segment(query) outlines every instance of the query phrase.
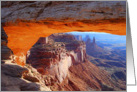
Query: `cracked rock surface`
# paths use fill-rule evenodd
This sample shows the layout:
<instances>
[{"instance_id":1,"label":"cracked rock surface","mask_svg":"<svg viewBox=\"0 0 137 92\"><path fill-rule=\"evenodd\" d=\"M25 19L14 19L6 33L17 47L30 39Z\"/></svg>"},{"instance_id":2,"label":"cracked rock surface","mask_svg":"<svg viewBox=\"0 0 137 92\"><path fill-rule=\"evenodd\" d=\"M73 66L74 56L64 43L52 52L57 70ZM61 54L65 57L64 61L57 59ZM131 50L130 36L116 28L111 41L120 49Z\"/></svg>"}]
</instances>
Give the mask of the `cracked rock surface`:
<instances>
[{"instance_id":1,"label":"cracked rock surface","mask_svg":"<svg viewBox=\"0 0 137 92\"><path fill-rule=\"evenodd\" d=\"M39 1L27 2L23 1L13 2L3 1L2 4L2 9L1 13L2 15L2 19L6 20L7 21L14 21L18 19L32 21L50 20L59 20L57 21L66 20L76 21L79 20L94 20L111 19L122 18L126 18L126 2L122 2L116 1L112 2L106 1L99 2L91 1L83 1L85 2L77 1L58 1L60 2L54 1Z\"/></svg>"}]
</instances>

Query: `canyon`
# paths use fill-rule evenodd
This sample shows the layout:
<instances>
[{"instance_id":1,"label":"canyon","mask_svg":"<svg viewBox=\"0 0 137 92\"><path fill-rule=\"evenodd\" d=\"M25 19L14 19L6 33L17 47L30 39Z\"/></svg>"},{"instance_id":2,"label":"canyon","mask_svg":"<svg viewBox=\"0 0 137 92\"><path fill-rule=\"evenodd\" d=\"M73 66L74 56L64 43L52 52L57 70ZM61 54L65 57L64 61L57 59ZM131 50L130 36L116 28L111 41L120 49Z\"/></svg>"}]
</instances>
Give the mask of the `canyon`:
<instances>
[{"instance_id":1,"label":"canyon","mask_svg":"<svg viewBox=\"0 0 137 92\"><path fill-rule=\"evenodd\" d=\"M2 36L1 50L2 58L1 62L2 74L1 72L2 78L2 91L96 91L111 91L126 90L125 84L120 85L121 81L117 81L113 80L109 72L104 69L100 69L98 66L87 60L87 56L86 45L83 41L77 40L74 36L63 33L75 31L86 32L105 32L113 34L122 35L126 35L126 2L87 2L59 1L61 2L55 1L2 1L1 6L2 16L1 14L2 26L1 32Z\"/></svg>"},{"instance_id":2,"label":"canyon","mask_svg":"<svg viewBox=\"0 0 137 92\"><path fill-rule=\"evenodd\" d=\"M109 73L111 77L114 81L118 81L120 83L120 87L122 84L124 88L125 84L126 84L126 58L125 60L126 56L126 50L124 49L112 49L112 51L107 49L102 48L99 46L98 45L94 36L92 42L90 38L88 37L90 36L85 37L87 38L85 42L86 44L87 59L99 68L105 70ZM105 45L107 45L106 43ZM117 85L119 85L118 83Z\"/></svg>"},{"instance_id":3,"label":"canyon","mask_svg":"<svg viewBox=\"0 0 137 92\"><path fill-rule=\"evenodd\" d=\"M3 70L2 74L9 77L13 77L11 79L15 77L16 79L20 78L22 79L20 83L20 81L18 82L18 86L14 85L16 89L12 89L15 90L38 90L43 91L41 90L48 91L48 90L55 91L59 90L62 91L91 91L100 90L105 91L110 90L108 91L117 90L124 90L126 86L118 84L121 82L117 81L117 82L112 79L110 74L106 71L97 67L97 66L91 63L87 58L86 50L86 46L84 42L83 41L79 41L72 35L63 33L59 33L57 34L53 34L48 37L40 37L39 39L32 47L27 53L26 58L26 63L24 67L17 65L17 63L13 60L11 60L11 62L4 61L6 62L2 64L2 70ZM6 80L6 79L2 77L2 80L4 80L2 88L2 90L12 90L4 83L7 82L10 84L10 80ZM13 73L11 73L17 69L21 71L18 71L20 75L16 75L16 71L13 75ZM40 87L39 89L36 85L37 85L41 86ZM22 82L22 80L26 80L25 81L25 83ZM26 86L23 85L28 85L28 89ZM17 87L21 86L20 89ZM11 69L9 68L7 67L11 67ZM11 86L13 85L12 83ZM35 89L32 88L34 87Z\"/></svg>"}]
</instances>

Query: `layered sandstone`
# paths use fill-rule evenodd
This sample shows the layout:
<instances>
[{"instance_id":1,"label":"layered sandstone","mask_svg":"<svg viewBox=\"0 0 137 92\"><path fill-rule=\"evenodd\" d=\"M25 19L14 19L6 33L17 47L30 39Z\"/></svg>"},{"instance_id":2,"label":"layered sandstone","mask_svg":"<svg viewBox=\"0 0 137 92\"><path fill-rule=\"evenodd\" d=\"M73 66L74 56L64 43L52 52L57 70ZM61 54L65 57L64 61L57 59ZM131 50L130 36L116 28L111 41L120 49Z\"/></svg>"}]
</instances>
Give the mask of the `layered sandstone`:
<instances>
[{"instance_id":1,"label":"layered sandstone","mask_svg":"<svg viewBox=\"0 0 137 92\"><path fill-rule=\"evenodd\" d=\"M27 63L29 63L34 67L42 74L49 74L53 76L55 77L53 78L57 78L58 82L62 83L61 82L68 76L68 70L70 66L75 64L78 63L85 62L86 57L86 53L85 44L82 42L75 40L74 36L70 35L60 34L56 34L48 37L49 41L48 43L42 41L42 39L47 39L42 37L36 42L36 44L29 50L30 54L29 54L27 59Z\"/></svg>"}]
</instances>

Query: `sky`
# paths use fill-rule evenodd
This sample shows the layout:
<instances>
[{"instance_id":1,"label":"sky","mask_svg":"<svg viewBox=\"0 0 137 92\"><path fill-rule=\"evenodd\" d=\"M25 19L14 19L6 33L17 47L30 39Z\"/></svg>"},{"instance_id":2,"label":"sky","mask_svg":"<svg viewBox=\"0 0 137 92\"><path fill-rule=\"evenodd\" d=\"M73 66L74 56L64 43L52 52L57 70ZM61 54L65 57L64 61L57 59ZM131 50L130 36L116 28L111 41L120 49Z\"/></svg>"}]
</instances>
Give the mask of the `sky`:
<instances>
[{"instance_id":1,"label":"sky","mask_svg":"<svg viewBox=\"0 0 137 92\"><path fill-rule=\"evenodd\" d=\"M95 32L69 32L70 34L77 35L81 35L82 36L82 40L83 39L88 35L92 40L94 36L96 39L96 41L104 43L117 44L125 44L126 46L126 36L124 35L125 36L121 35L116 35L107 33Z\"/></svg>"}]
</instances>

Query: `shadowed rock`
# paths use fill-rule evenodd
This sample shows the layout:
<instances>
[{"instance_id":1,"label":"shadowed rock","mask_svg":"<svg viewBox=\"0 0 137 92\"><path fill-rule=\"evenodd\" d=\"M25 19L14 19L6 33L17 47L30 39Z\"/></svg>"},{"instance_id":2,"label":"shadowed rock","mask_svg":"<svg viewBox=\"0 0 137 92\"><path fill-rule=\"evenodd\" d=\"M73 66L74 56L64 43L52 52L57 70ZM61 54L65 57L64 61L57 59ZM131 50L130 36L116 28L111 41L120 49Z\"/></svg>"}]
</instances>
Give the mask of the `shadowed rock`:
<instances>
[{"instance_id":1,"label":"shadowed rock","mask_svg":"<svg viewBox=\"0 0 137 92\"><path fill-rule=\"evenodd\" d=\"M12 53L11 48L10 50L7 46L8 40L7 41L8 37L3 28L2 26L1 28L1 60L11 60L10 56L13 55L13 51Z\"/></svg>"},{"instance_id":2,"label":"shadowed rock","mask_svg":"<svg viewBox=\"0 0 137 92\"><path fill-rule=\"evenodd\" d=\"M13 55L12 51L7 47L7 43L8 43L7 39L8 37L5 32L3 28L1 28L1 41L2 39L1 48L1 90L4 91L50 91L50 89L44 85L44 80L43 78L43 83L41 82L42 80L40 78L42 77L36 77L36 76L40 76L35 69L33 69L27 66L25 67L20 66L15 63L12 62L14 61L11 57L11 55ZM34 72L31 72L32 71ZM34 75L35 74L35 77Z\"/></svg>"}]
</instances>

